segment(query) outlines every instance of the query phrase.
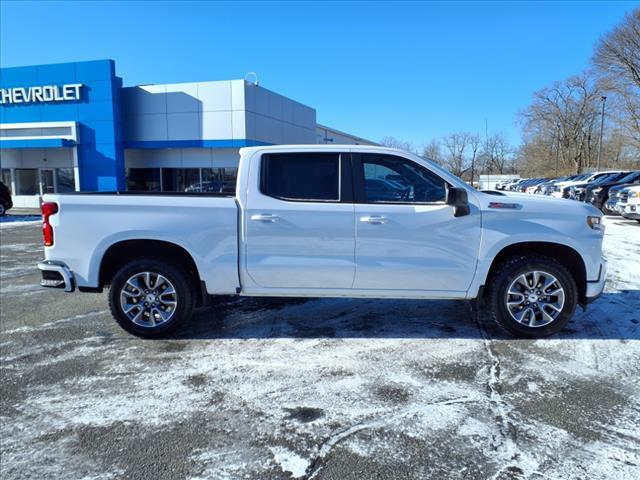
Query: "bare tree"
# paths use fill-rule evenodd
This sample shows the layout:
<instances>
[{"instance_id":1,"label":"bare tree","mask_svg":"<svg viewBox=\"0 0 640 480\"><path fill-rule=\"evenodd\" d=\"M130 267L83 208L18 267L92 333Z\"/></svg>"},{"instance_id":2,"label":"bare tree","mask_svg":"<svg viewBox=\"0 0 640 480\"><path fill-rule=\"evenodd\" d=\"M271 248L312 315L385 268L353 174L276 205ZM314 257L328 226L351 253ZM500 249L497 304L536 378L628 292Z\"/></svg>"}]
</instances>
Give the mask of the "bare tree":
<instances>
[{"instance_id":1,"label":"bare tree","mask_svg":"<svg viewBox=\"0 0 640 480\"><path fill-rule=\"evenodd\" d=\"M577 173L581 172L583 168L592 164L595 157L597 142L597 130L601 92L600 87L590 78L585 74L573 77L561 82L557 82L535 93L533 103L520 116L525 129L524 134L525 143L534 141L548 146L550 152L554 141L559 135L560 143L560 160L563 166L570 166L571 170Z\"/></svg>"},{"instance_id":2,"label":"bare tree","mask_svg":"<svg viewBox=\"0 0 640 480\"><path fill-rule=\"evenodd\" d=\"M445 165L455 176L462 176L469 168L467 159L465 156L465 152L468 146L469 140L468 134L464 133L453 133L443 137L443 143L447 151L447 155L445 159Z\"/></svg>"},{"instance_id":3,"label":"bare tree","mask_svg":"<svg viewBox=\"0 0 640 480\"><path fill-rule=\"evenodd\" d=\"M402 150L413 153L416 151L414 146L411 142L407 141L399 140L392 136L385 136L380 140L380 144L387 147L394 148Z\"/></svg>"},{"instance_id":4,"label":"bare tree","mask_svg":"<svg viewBox=\"0 0 640 480\"><path fill-rule=\"evenodd\" d=\"M595 48L593 63L600 77L602 86L610 95L610 105L619 111L619 127L640 147L640 8L626 14L624 20L609 33L601 37Z\"/></svg>"},{"instance_id":5,"label":"bare tree","mask_svg":"<svg viewBox=\"0 0 640 480\"><path fill-rule=\"evenodd\" d=\"M440 141L435 139L423 146L423 150L422 157L426 158L440 165L444 165L444 161Z\"/></svg>"},{"instance_id":6,"label":"bare tree","mask_svg":"<svg viewBox=\"0 0 640 480\"><path fill-rule=\"evenodd\" d=\"M483 146L482 155L484 162L484 169L490 173L497 173L501 174L506 173L509 163L512 159L513 153L513 149L503 133L499 132L493 134L486 138Z\"/></svg>"}]
</instances>

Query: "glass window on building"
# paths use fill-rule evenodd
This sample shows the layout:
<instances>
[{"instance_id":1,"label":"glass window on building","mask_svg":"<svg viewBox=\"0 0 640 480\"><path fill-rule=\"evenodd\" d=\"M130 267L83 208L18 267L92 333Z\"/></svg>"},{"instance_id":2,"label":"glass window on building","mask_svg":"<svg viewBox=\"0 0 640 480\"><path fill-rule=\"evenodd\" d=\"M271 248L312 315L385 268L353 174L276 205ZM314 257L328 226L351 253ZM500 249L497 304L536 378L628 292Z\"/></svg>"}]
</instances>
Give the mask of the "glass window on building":
<instances>
[{"instance_id":1,"label":"glass window on building","mask_svg":"<svg viewBox=\"0 0 640 480\"><path fill-rule=\"evenodd\" d=\"M46 194L55 193L54 175L54 171L51 169L40 169L40 190L42 195Z\"/></svg>"},{"instance_id":2,"label":"glass window on building","mask_svg":"<svg viewBox=\"0 0 640 480\"><path fill-rule=\"evenodd\" d=\"M60 193L72 192L75 191L75 183L74 168L56 168L57 186L57 192Z\"/></svg>"},{"instance_id":3,"label":"glass window on building","mask_svg":"<svg viewBox=\"0 0 640 480\"><path fill-rule=\"evenodd\" d=\"M2 182L9 190L11 192L12 187L11 176L11 170L9 169L1 169L1 177L0 179Z\"/></svg>"},{"instance_id":4,"label":"glass window on building","mask_svg":"<svg viewBox=\"0 0 640 480\"><path fill-rule=\"evenodd\" d=\"M162 191L169 192L196 192L201 191L200 169L196 168L162 168Z\"/></svg>"},{"instance_id":5,"label":"glass window on building","mask_svg":"<svg viewBox=\"0 0 640 480\"><path fill-rule=\"evenodd\" d=\"M15 169L16 195L35 195L39 194L38 171L37 169Z\"/></svg>"},{"instance_id":6,"label":"glass window on building","mask_svg":"<svg viewBox=\"0 0 640 480\"><path fill-rule=\"evenodd\" d=\"M221 173L223 176L223 187L222 191L226 193L235 193L236 189L237 173L238 168L221 168Z\"/></svg>"},{"instance_id":7,"label":"glass window on building","mask_svg":"<svg viewBox=\"0 0 640 480\"><path fill-rule=\"evenodd\" d=\"M127 171L127 189L130 191L161 191L160 174L160 168L129 168Z\"/></svg>"},{"instance_id":8,"label":"glass window on building","mask_svg":"<svg viewBox=\"0 0 640 480\"><path fill-rule=\"evenodd\" d=\"M221 192L223 188L223 180L219 168L201 168L202 184L202 189L199 191L206 192Z\"/></svg>"}]
</instances>

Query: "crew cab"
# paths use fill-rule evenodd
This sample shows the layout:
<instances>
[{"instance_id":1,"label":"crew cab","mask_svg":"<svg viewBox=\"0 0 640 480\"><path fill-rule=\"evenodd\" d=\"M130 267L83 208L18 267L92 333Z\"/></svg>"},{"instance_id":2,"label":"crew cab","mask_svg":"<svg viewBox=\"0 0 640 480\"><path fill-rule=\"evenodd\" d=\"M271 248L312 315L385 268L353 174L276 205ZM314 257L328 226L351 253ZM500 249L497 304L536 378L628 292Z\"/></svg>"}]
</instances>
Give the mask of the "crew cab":
<instances>
[{"instance_id":1,"label":"crew cab","mask_svg":"<svg viewBox=\"0 0 640 480\"><path fill-rule=\"evenodd\" d=\"M518 337L544 337L559 331L571 318L577 304L586 305L602 293L608 264L602 258L603 227L600 212L590 205L564 200L513 193L479 192L436 164L406 152L382 147L331 145L296 145L241 148L236 193L191 193L171 194L143 192L48 194L42 203L45 260L39 263L43 286L93 292L109 287L109 306L116 321L127 331L143 337L161 337L188 321L194 308L216 295L477 300L486 306L500 325Z\"/></svg>"}]
</instances>

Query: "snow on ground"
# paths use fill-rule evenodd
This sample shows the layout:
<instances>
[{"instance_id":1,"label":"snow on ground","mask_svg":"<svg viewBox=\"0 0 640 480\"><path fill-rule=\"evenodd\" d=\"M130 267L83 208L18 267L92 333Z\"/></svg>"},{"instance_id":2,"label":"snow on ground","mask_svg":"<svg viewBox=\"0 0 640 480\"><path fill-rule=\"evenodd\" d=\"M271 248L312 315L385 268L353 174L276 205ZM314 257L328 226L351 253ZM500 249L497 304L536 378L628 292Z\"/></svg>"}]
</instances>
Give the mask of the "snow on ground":
<instances>
[{"instance_id":1,"label":"snow on ground","mask_svg":"<svg viewBox=\"0 0 640 480\"><path fill-rule=\"evenodd\" d=\"M535 341L513 340L463 302L423 302L415 301L230 299L198 312L190 328L173 339L146 342L119 331L105 309L106 295L66 295L49 289L38 295L26 295L38 278L33 266L41 255L38 227L13 228L3 237L0 275L2 384L0 432L3 476L10 478L125 478L184 479L289 478L342 479L355 478L640 479L640 225L618 218L606 218L605 250L610 274L605 295L584 312L578 311L567 329L554 338Z\"/></svg>"}]
</instances>

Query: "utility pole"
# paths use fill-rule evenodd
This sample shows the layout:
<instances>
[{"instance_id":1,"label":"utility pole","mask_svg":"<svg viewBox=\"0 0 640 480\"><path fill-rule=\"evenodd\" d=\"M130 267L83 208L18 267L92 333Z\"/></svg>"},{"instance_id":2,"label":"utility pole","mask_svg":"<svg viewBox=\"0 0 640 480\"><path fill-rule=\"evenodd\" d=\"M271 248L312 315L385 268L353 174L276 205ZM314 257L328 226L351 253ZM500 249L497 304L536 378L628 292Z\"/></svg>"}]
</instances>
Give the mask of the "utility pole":
<instances>
[{"instance_id":1,"label":"utility pole","mask_svg":"<svg viewBox=\"0 0 640 480\"><path fill-rule=\"evenodd\" d=\"M556 150L555 169L555 174L556 178L558 177L559 161L560 140L560 126L558 123L556 126L557 146Z\"/></svg>"},{"instance_id":2,"label":"utility pole","mask_svg":"<svg viewBox=\"0 0 640 480\"><path fill-rule=\"evenodd\" d=\"M603 136L605 109L606 96L601 96L602 105L601 118L600 133L598 150L597 159L597 171L600 171L601 163L601 156Z\"/></svg>"},{"instance_id":3,"label":"utility pole","mask_svg":"<svg viewBox=\"0 0 640 480\"><path fill-rule=\"evenodd\" d=\"M471 173L471 185L473 188L474 174L475 162L475 158L476 154L474 153L472 158Z\"/></svg>"}]
</instances>

